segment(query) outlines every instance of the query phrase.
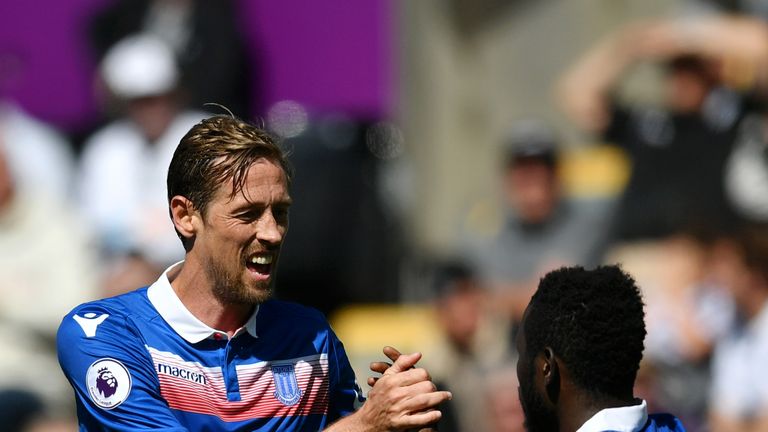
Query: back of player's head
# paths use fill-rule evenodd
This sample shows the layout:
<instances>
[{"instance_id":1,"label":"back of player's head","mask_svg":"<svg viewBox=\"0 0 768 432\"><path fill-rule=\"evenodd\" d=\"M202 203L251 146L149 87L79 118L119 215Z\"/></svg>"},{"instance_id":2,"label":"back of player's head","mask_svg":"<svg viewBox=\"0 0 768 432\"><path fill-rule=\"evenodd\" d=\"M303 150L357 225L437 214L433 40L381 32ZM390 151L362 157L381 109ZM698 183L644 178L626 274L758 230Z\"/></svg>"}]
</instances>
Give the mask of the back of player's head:
<instances>
[{"instance_id":1,"label":"back of player's head","mask_svg":"<svg viewBox=\"0 0 768 432\"><path fill-rule=\"evenodd\" d=\"M602 266L590 271L580 267L566 267L550 272L541 280L537 291L532 298L527 311L524 323L525 340L528 353L533 357L547 346L564 362L574 383L594 397L608 396L619 397L631 393L642 356L645 335L644 310L640 292L633 278L616 266Z\"/></svg>"}]
</instances>

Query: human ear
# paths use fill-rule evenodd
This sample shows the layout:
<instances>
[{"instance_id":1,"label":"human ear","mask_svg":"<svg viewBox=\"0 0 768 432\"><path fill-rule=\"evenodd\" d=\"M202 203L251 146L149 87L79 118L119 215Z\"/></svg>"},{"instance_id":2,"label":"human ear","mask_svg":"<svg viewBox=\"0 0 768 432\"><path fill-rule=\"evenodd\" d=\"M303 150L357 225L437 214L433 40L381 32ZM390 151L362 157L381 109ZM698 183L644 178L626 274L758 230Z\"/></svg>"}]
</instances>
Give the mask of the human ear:
<instances>
[{"instance_id":1,"label":"human ear","mask_svg":"<svg viewBox=\"0 0 768 432\"><path fill-rule=\"evenodd\" d=\"M560 377L559 365L553 350L549 347L545 347L542 356L543 360L541 365L544 381L545 392L552 403L556 403L559 397L561 375Z\"/></svg>"},{"instance_id":2,"label":"human ear","mask_svg":"<svg viewBox=\"0 0 768 432\"><path fill-rule=\"evenodd\" d=\"M170 207L171 217L175 227L179 234L186 238L193 238L197 233L200 228L201 222L201 218L199 213L195 208L192 202L187 198L180 195L176 195L170 199Z\"/></svg>"}]
</instances>

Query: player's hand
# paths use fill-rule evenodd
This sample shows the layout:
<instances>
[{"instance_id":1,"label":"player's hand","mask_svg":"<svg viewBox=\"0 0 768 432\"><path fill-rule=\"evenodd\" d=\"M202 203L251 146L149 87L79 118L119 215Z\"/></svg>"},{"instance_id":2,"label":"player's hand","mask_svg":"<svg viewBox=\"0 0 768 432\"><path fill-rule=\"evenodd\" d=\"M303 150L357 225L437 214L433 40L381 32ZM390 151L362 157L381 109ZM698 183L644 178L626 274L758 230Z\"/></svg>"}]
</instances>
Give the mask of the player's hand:
<instances>
[{"instance_id":1,"label":"player's hand","mask_svg":"<svg viewBox=\"0 0 768 432\"><path fill-rule=\"evenodd\" d=\"M396 349L390 346L386 346L383 348L383 352L387 358L388 358L394 363L382 362L372 362L370 365L370 370L377 373L381 374L385 374L389 372L387 372L393 365L402 354ZM367 382L370 387L374 386L379 377L368 377ZM400 372L402 370L392 370L391 373Z\"/></svg>"},{"instance_id":2,"label":"player's hand","mask_svg":"<svg viewBox=\"0 0 768 432\"><path fill-rule=\"evenodd\" d=\"M381 373L382 377L368 377L368 384L373 388L368 396L370 402L376 395L377 389L384 387L383 392L389 391L389 382L402 380L404 386L409 388L410 393L406 397L415 399L420 398L428 401L422 407L411 405L406 414L396 414L395 418L403 421L397 429L407 428L405 429L423 428L419 431L425 432L435 430L427 426L433 425L440 419L441 413L435 407L452 396L449 392L437 391L427 371L421 368L415 368L416 363L421 359L421 353L402 354L395 348L387 346L383 350L384 354L393 362L371 362L370 369L374 372Z\"/></svg>"}]
</instances>

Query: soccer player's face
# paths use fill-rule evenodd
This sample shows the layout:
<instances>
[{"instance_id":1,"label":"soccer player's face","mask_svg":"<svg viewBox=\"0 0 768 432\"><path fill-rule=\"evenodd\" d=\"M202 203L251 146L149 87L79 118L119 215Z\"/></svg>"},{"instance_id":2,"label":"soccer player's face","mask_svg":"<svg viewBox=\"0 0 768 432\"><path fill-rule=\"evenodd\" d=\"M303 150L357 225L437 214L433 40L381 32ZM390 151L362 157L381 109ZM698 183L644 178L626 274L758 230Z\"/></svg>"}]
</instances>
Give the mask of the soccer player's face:
<instances>
[{"instance_id":1,"label":"soccer player's face","mask_svg":"<svg viewBox=\"0 0 768 432\"><path fill-rule=\"evenodd\" d=\"M279 165L265 159L259 159L248 170L243 190L231 198L232 180L220 186L209 205L203 220L203 229L197 233L193 250L198 248L208 279L213 283L213 294L224 304L256 304L265 301L271 294L275 270L281 245L288 228L288 210L291 202L285 173Z\"/></svg>"},{"instance_id":2,"label":"soccer player's face","mask_svg":"<svg viewBox=\"0 0 768 432\"><path fill-rule=\"evenodd\" d=\"M558 422L556 412L546 402L543 393L536 384L536 370L535 353L529 353L527 350L524 330L526 318L530 310L526 310L516 337L516 345L518 353L517 372L519 385L518 392L525 419L525 428L530 432L556 432L558 428Z\"/></svg>"}]
</instances>

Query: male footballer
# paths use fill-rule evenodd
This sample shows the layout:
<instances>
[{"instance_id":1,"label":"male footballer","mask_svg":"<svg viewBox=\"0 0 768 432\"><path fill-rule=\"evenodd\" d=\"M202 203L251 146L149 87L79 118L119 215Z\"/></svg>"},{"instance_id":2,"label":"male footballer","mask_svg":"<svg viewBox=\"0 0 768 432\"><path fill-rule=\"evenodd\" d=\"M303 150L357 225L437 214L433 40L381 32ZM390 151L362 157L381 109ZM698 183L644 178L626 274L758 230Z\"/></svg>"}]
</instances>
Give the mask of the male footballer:
<instances>
[{"instance_id":1,"label":"male footballer","mask_svg":"<svg viewBox=\"0 0 768 432\"><path fill-rule=\"evenodd\" d=\"M182 139L169 166L167 182L170 217L185 249L185 260L170 267L150 286L119 296L80 305L64 318L58 333L59 361L75 392L80 431L313 431L400 430L434 424L441 416L435 406L451 397L449 392L437 391L424 369L414 368L420 354L400 355L391 367L376 370L383 373L364 400L342 345L320 313L310 308L270 299L280 247L288 229L290 170L284 152L265 131L233 117L215 116L196 124Z\"/></svg>"}]
</instances>

